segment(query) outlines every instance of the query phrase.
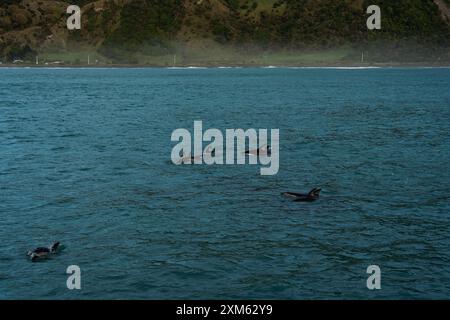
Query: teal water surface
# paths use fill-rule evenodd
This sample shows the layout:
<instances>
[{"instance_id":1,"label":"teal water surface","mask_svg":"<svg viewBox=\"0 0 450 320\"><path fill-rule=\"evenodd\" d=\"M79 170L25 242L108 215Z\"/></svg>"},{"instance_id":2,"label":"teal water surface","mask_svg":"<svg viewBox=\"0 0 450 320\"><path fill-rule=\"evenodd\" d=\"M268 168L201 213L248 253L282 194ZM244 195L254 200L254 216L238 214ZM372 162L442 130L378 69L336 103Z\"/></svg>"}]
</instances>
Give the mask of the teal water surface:
<instances>
[{"instance_id":1,"label":"teal water surface","mask_svg":"<svg viewBox=\"0 0 450 320\"><path fill-rule=\"evenodd\" d=\"M450 69L281 69L0 69L0 299L303 299L450 298L450 169ZM174 166L170 161L172 131L178 128L193 130L194 120L202 120L204 128L257 128L280 129L280 172L274 176L260 176L258 166ZM46 262L31 263L24 254L31 248L48 244L59 239L66 249ZM323 189L321 198L315 203L296 203L279 196L284 191L307 191L317 185ZM82 269L82 290L72 291L66 288L66 267L77 264ZM382 290L367 290L368 265L379 265L382 271Z\"/></svg>"}]
</instances>

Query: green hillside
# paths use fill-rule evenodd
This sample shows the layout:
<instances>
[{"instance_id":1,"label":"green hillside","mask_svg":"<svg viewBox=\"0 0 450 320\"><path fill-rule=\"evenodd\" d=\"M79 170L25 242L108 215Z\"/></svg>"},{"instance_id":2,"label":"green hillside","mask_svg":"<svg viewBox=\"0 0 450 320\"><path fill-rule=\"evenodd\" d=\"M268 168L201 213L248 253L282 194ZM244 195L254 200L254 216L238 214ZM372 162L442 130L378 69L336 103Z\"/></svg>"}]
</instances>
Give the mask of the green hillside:
<instances>
[{"instance_id":1,"label":"green hillside","mask_svg":"<svg viewBox=\"0 0 450 320\"><path fill-rule=\"evenodd\" d=\"M119 63L161 65L184 64L280 64L346 63L361 62L361 54L365 53L365 62L392 62L450 61L450 13L448 0L379 0L375 2L382 8L382 30L368 31L366 25L366 8L374 1L362 0L147 0L101 0L97 1L81 0L60 1L46 0L3 0L0 5L0 60L6 62L18 59L32 62L38 54L42 61L60 61L69 64L84 64L88 55L91 62L100 64ZM68 4L76 4L82 7L82 29L70 31L65 26L67 17L66 10Z\"/></svg>"}]
</instances>

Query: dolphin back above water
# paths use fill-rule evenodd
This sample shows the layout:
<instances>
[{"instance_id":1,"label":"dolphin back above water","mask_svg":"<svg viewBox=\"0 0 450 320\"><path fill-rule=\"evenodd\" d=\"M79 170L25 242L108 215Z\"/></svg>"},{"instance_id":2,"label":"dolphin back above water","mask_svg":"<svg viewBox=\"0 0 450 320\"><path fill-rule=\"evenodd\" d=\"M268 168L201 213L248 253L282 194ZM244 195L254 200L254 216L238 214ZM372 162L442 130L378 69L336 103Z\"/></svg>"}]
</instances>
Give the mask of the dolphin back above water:
<instances>
[{"instance_id":1,"label":"dolphin back above water","mask_svg":"<svg viewBox=\"0 0 450 320\"><path fill-rule=\"evenodd\" d=\"M39 247L31 251L28 251L27 255L28 255L33 262L39 260L48 258L51 254L56 254L60 246L60 242L56 242L51 245L52 246L46 247Z\"/></svg>"},{"instance_id":2,"label":"dolphin back above water","mask_svg":"<svg viewBox=\"0 0 450 320\"><path fill-rule=\"evenodd\" d=\"M271 154L271 146L267 145L265 145L255 150L246 150L245 153L246 155L253 156L270 156Z\"/></svg>"},{"instance_id":3,"label":"dolphin back above water","mask_svg":"<svg viewBox=\"0 0 450 320\"><path fill-rule=\"evenodd\" d=\"M321 189L319 188L314 188L307 194L288 192L282 193L284 196L292 198L296 202L312 202L318 199L320 195Z\"/></svg>"}]
</instances>

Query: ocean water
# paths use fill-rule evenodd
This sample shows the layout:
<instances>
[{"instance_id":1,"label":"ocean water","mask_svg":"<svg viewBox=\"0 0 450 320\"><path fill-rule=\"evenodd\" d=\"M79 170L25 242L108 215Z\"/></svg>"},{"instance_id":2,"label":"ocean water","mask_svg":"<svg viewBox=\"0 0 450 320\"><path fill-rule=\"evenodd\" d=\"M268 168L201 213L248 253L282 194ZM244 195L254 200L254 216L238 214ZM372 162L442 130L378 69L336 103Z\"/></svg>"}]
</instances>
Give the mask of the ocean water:
<instances>
[{"instance_id":1,"label":"ocean water","mask_svg":"<svg viewBox=\"0 0 450 320\"><path fill-rule=\"evenodd\" d=\"M450 298L450 143L450 69L57 69L3 69L0 76L0 299L419 299ZM280 172L274 176L260 176L259 166L174 166L170 161L172 131L178 128L193 130L194 120L202 120L204 128L257 128L280 129ZM66 249L51 259L36 263L29 262L25 254L31 248L48 244L60 240ZM279 196L284 191L303 192L317 186L323 189L322 197L315 203L297 203ZM368 265L377 265L382 269L381 290L369 291L366 286ZM70 264L81 267L81 290L68 290L66 269Z\"/></svg>"}]
</instances>

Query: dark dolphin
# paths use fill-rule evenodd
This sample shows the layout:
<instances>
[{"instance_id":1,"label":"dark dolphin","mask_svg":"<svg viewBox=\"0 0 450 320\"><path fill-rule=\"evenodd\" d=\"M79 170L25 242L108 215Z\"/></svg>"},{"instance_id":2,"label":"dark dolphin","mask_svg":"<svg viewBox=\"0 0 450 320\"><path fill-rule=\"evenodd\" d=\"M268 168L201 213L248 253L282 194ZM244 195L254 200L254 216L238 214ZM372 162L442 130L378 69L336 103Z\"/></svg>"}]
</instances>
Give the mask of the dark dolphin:
<instances>
[{"instance_id":1,"label":"dark dolphin","mask_svg":"<svg viewBox=\"0 0 450 320\"><path fill-rule=\"evenodd\" d=\"M183 154L183 156L178 162L178 164L186 163L190 160L191 163L194 163L196 159L202 160L203 158L203 153L199 155L196 156L192 155L190 153L185 156ZM208 147L205 152L208 156L208 153L210 157L215 157L216 155L216 151L215 147L213 150L211 147Z\"/></svg>"},{"instance_id":2,"label":"dark dolphin","mask_svg":"<svg viewBox=\"0 0 450 320\"><path fill-rule=\"evenodd\" d=\"M246 150L245 153L246 155L257 156L270 156L271 154L271 146L269 145L261 147L259 149L253 150Z\"/></svg>"},{"instance_id":3,"label":"dark dolphin","mask_svg":"<svg viewBox=\"0 0 450 320\"><path fill-rule=\"evenodd\" d=\"M30 257L31 261L35 261L39 259L43 259L48 258L51 254L55 254L57 252L60 245L60 242L56 242L49 247L39 247L33 250L28 252L27 255Z\"/></svg>"},{"instance_id":4,"label":"dark dolphin","mask_svg":"<svg viewBox=\"0 0 450 320\"><path fill-rule=\"evenodd\" d=\"M282 195L293 198L295 202L312 202L318 199L320 195L321 189L319 188L313 188L308 194L304 194L298 193L288 192L282 193Z\"/></svg>"}]
</instances>

